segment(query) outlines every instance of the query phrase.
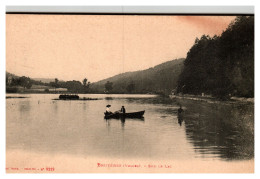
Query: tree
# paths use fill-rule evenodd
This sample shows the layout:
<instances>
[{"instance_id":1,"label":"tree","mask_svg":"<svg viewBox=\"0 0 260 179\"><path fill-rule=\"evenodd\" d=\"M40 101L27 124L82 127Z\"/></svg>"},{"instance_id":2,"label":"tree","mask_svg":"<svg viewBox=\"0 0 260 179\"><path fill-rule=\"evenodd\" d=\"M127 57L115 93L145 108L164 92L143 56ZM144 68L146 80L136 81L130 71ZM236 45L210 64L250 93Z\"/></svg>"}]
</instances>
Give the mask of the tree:
<instances>
[{"instance_id":1,"label":"tree","mask_svg":"<svg viewBox=\"0 0 260 179\"><path fill-rule=\"evenodd\" d=\"M108 81L107 81L105 85L106 92L109 92L107 93L111 92L111 91L113 88L113 83Z\"/></svg>"},{"instance_id":2,"label":"tree","mask_svg":"<svg viewBox=\"0 0 260 179\"><path fill-rule=\"evenodd\" d=\"M23 87L25 88L23 89L27 88L27 89L31 88L32 84L30 78L28 77L23 76L19 78L18 81L18 85L22 86Z\"/></svg>"},{"instance_id":3,"label":"tree","mask_svg":"<svg viewBox=\"0 0 260 179\"><path fill-rule=\"evenodd\" d=\"M88 79L87 81L87 78L84 78L83 81L83 86L86 87L87 83Z\"/></svg>"},{"instance_id":4,"label":"tree","mask_svg":"<svg viewBox=\"0 0 260 179\"><path fill-rule=\"evenodd\" d=\"M59 86L58 81L59 83L59 81L56 77L54 82L50 82L50 85L55 88L55 92L56 92L56 88L60 87Z\"/></svg>"},{"instance_id":5,"label":"tree","mask_svg":"<svg viewBox=\"0 0 260 179\"><path fill-rule=\"evenodd\" d=\"M55 77L55 81L56 87L58 84L59 80L56 78Z\"/></svg>"},{"instance_id":6,"label":"tree","mask_svg":"<svg viewBox=\"0 0 260 179\"><path fill-rule=\"evenodd\" d=\"M32 87L32 82L31 81L27 84L26 88L29 89Z\"/></svg>"},{"instance_id":7,"label":"tree","mask_svg":"<svg viewBox=\"0 0 260 179\"><path fill-rule=\"evenodd\" d=\"M9 86L9 82L7 74L6 77L6 86Z\"/></svg>"},{"instance_id":8,"label":"tree","mask_svg":"<svg viewBox=\"0 0 260 179\"><path fill-rule=\"evenodd\" d=\"M127 88L126 88L129 93L132 93L135 89L135 85L133 81L131 81L130 84L128 84Z\"/></svg>"},{"instance_id":9,"label":"tree","mask_svg":"<svg viewBox=\"0 0 260 179\"><path fill-rule=\"evenodd\" d=\"M90 82L88 82L87 78L84 78L83 81L83 89L84 87L83 92L87 93L85 92L88 92L90 84Z\"/></svg>"},{"instance_id":10,"label":"tree","mask_svg":"<svg viewBox=\"0 0 260 179\"><path fill-rule=\"evenodd\" d=\"M74 81L69 81L65 82L64 88L65 87L69 90L67 91L78 93L78 92L82 92L83 91L83 87L81 82L79 81L78 81L72 80Z\"/></svg>"}]
</instances>

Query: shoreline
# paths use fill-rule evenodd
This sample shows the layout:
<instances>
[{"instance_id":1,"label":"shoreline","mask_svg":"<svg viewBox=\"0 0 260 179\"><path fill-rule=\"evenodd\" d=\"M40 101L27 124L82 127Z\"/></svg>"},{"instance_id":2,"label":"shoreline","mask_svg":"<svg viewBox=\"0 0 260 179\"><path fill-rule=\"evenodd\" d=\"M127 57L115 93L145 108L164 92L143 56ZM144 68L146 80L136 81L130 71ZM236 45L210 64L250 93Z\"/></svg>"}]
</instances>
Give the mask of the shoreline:
<instances>
[{"instance_id":1,"label":"shoreline","mask_svg":"<svg viewBox=\"0 0 260 179\"><path fill-rule=\"evenodd\" d=\"M221 100L217 98L210 96L202 96L186 94L181 96L179 95L169 95L165 97L169 98L173 100L176 99L184 99L196 101L201 101L209 103L233 103L237 102L250 103L254 104L255 99L253 98L240 97L236 97L234 96L229 99L225 100ZM25 96L11 96L13 94L14 95L19 95L38 94L56 94L58 95L63 93L6 93L6 95L11 95L9 96L6 96L6 99L19 98L29 98ZM129 94L123 93L125 94L117 93L106 94L104 93L78 93L76 94L83 95L151 95L159 97L161 96L157 94ZM89 100L89 99L85 99L81 99L78 100ZM53 99L56 100L60 100L58 99ZM99 99L95 99L93 100L98 100ZM92 100L94 99L91 99Z\"/></svg>"},{"instance_id":2,"label":"shoreline","mask_svg":"<svg viewBox=\"0 0 260 179\"><path fill-rule=\"evenodd\" d=\"M6 99L21 98L28 98L30 97L20 96L6 96Z\"/></svg>"},{"instance_id":3,"label":"shoreline","mask_svg":"<svg viewBox=\"0 0 260 179\"><path fill-rule=\"evenodd\" d=\"M201 101L209 103L233 103L237 102L250 103L254 104L254 98L237 97L231 97L230 99L226 100L221 100L217 98L210 96L205 96L189 95L184 95L180 96L176 95L169 95L169 98L174 99L186 99L196 101Z\"/></svg>"}]
</instances>

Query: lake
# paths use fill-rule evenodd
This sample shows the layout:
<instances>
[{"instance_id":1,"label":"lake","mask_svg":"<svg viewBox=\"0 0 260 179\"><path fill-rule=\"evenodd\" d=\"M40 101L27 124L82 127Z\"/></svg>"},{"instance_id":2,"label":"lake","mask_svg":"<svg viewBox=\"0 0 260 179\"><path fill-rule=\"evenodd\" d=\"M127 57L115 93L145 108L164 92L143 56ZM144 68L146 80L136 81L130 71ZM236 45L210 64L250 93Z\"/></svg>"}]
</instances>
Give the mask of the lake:
<instances>
[{"instance_id":1,"label":"lake","mask_svg":"<svg viewBox=\"0 0 260 179\"><path fill-rule=\"evenodd\" d=\"M216 161L229 163L232 162L250 161L254 160L254 103L231 103L223 102L215 104L204 102L181 99L173 100L152 95L109 95L79 94L80 97L100 98L100 100L82 101L72 101L52 100L58 98L58 94L7 94L7 96L24 96L29 98L14 98L6 99L6 141L7 165L22 165L22 160L31 160L30 157L23 156L23 154L34 154L37 156L48 156L52 158L56 156L68 156L72 159L78 158L81 159L94 158L106 160L113 159L113 161L122 160L127 160L132 161L136 160L171 161L200 161L209 162ZM111 105L111 110L116 111L120 109L123 104L126 108L126 112L131 112L145 110L144 118L140 119L127 119L123 120L119 119L104 119L104 113L107 104ZM185 112L182 117L178 117L177 111L181 104ZM20 161L12 162L15 158ZM61 157L62 162L64 158Z\"/></svg>"}]
</instances>

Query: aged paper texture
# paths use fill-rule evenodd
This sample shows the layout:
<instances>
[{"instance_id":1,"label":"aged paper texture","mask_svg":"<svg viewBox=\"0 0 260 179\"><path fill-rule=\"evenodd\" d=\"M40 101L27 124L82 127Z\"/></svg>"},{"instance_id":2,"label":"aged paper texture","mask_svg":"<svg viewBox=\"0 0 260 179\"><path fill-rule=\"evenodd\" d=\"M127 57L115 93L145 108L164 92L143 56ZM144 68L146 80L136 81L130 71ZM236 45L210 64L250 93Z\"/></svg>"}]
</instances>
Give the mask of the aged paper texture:
<instances>
[{"instance_id":1,"label":"aged paper texture","mask_svg":"<svg viewBox=\"0 0 260 179\"><path fill-rule=\"evenodd\" d=\"M254 173L254 16L188 15L142 15L36 14L6 14L6 173L13 173Z\"/></svg>"}]
</instances>

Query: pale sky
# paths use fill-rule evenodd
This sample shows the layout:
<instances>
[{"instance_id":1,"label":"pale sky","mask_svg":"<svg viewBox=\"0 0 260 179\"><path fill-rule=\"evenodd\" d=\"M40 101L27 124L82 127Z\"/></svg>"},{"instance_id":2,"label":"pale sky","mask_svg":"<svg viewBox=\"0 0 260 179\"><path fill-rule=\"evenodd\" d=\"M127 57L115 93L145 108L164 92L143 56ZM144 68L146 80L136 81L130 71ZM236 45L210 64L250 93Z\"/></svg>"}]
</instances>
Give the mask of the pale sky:
<instances>
[{"instance_id":1,"label":"pale sky","mask_svg":"<svg viewBox=\"0 0 260 179\"><path fill-rule=\"evenodd\" d=\"M178 58L185 58L187 53L194 43L196 37L200 38L203 34L212 36L221 34L228 26L231 21L235 19L235 16L149 16L132 15L130 16L108 15L17 15L8 14L6 17L6 70L20 76L28 76L32 78L57 78L61 80L77 80L82 81L86 76L92 83L124 72L141 70L149 68L164 62Z\"/></svg>"}]
</instances>

